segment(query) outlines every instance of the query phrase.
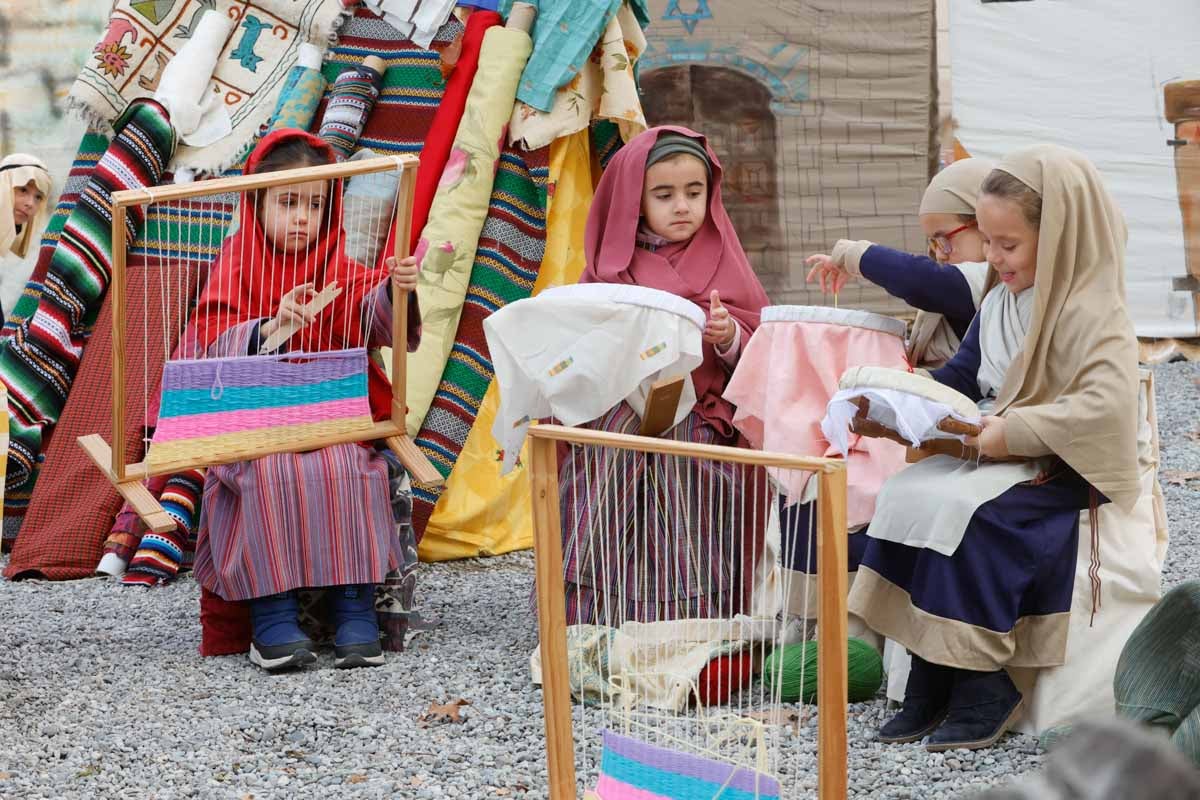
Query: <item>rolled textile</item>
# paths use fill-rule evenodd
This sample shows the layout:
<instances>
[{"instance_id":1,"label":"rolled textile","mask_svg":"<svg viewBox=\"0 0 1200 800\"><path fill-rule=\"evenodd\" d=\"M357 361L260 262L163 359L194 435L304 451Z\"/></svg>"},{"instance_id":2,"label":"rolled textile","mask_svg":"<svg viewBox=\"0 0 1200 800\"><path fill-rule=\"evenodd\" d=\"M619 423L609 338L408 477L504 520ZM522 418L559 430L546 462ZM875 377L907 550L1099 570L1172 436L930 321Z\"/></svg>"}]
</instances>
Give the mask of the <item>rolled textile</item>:
<instances>
[{"instance_id":1,"label":"rolled textile","mask_svg":"<svg viewBox=\"0 0 1200 800\"><path fill-rule=\"evenodd\" d=\"M365 60L363 64L342 73L334 82L319 129L318 135L332 146L340 161L349 158L352 154L378 98L383 80L384 64L380 58L372 56Z\"/></svg>"},{"instance_id":2,"label":"rolled textile","mask_svg":"<svg viewBox=\"0 0 1200 800\"><path fill-rule=\"evenodd\" d=\"M492 12L475 12L467 19L460 55L446 83L444 92L421 152L414 197L410 248L414 250L427 221L432 203L462 118L468 95L477 73L483 40L487 31L501 22L500 14Z\"/></svg>"},{"instance_id":3,"label":"rolled textile","mask_svg":"<svg viewBox=\"0 0 1200 800\"><path fill-rule=\"evenodd\" d=\"M321 52L316 46L305 43L300 49L298 62L290 72L275 110L265 128L265 132L286 128L294 128L307 131L311 125L318 106L324 94L327 83L321 71Z\"/></svg>"},{"instance_id":4,"label":"rolled textile","mask_svg":"<svg viewBox=\"0 0 1200 800\"><path fill-rule=\"evenodd\" d=\"M427 413L452 347L481 232L484 226L506 128L522 70L533 48L528 34L518 30L496 26L485 33L478 72L488 76L487 81L475 81L469 93L464 116L436 193L427 224L414 251L421 266L418 294L423 314L421 347L409 357L407 391L409 435L417 435Z\"/></svg>"},{"instance_id":5,"label":"rolled textile","mask_svg":"<svg viewBox=\"0 0 1200 800\"><path fill-rule=\"evenodd\" d=\"M163 69L154 98L165 107L181 141L195 147L206 147L231 134L233 129L230 115L220 94L210 90L210 84L225 42L233 30L235 23L228 15L211 10L202 11L192 34Z\"/></svg>"},{"instance_id":6,"label":"rolled textile","mask_svg":"<svg viewBox=\"0 0 1200 800\"><path fill-rule=\"evenodd\" d=\"M521 142L528 149L539 148L557 139L587 128L593 119L611 120L617 127L625 141L648 128L634 71L647 45L642 29L628 4L623 3L600 36L595 50L568 83L556 91L551 110L543 112L524 102L517 102L509 128L509 142Z\"/></svg>"},{"instance_id":7,"label":"rolled textile","mask_svg":"<svg viewBox=\"0 0 1200 800\"><path fill-rule=\"evenodd\" d=\"M65 223L77 205L80 194L109 144L108 137L95 133L87 133L82 137L76 156L41 239L37 262L21 296L10 314L6 315L3 331L0 331L0 348L6 347L8 340L22 323L36 312L47 272L57 247ZM3 527L0 549L7 551L15 540L29 503L30 489L6 491L4 496Z\"/></svg>"},{"instance_id":8,"label":"rolled textile","mask_svg":"<svg viewBox=\"0 0 1200 800\"><path fill-rule=\"evenodd\" d=\"M143 370L141 364L162 364L170 346L161 335L141 336L140 331L180 330L184 311L178 304L158 302L170 286L175 292L188 286L180 272L158 261L133 257L129 266L129 298L124 309L114 309L110 297L106 296L96 330L79 364L79 376L56 424L56 434L45 449L45 468L34 486L28 511L4 575L9 578L38 576L51 580L73 580L93 575L123 499L77 443L77 437L97 432L112 443L111 386L112 357L111 318L114 313L127 313L130 334L126 341L126 363L135 365L126 372L127 397L143 397L158 379ZM130 402L124 407L125 439L114 444L129 463L137 460L142 452L141 424L145 413L140 403Z\"/></svg>"},{"instance_id":9,"label":"rolled textile","mask_svg":"<svg viewBox=\"0 0 1200 800\"><path fill-rule=\"evenodd\" d=\"M9 412L11 424L7 487L21 490L34 481L45 431L56 423L66 401L86 340L99 312L111 276L112 230L111 196L114 191L157 185L176 147L176 136L164 108L155 101L141 100L132 104L116 122L116 136L94 171L62 233L60 243L51 262L36 312L18 327L0 355L0 375L9 388ZM144 223L145 207L131 206L127 213L126 242L131 244Z\"/></svg>"},{"instance_id":10,"label":"rolled textile","mask_svg":"<svg viewBox=\"0 0 1200 800\"><path fill-rule=\"evenodd\" d=\"M491 354L482 328L485 320L502 307L530 296L542 265L548 231L546 213L549 148L525 153L509 146L504 152L493 190L488 218L485 222L451 353L416 442L445 477L451 474L492 376ZM436 492L436 488L418 485L415 491L414 523L421 534L433 505L425 491Z\"/></svg>"},{"instance_id":11,"label":"rolled textile","mask_svg":"<svg viewBox=\"0 0 1200 800\"><path fill-rule=\"evenodd\" d=\"M455 7L455 0L364 0L366 5L381 16L389 24L419 47L428 48L441 28L449 19Z\"/></svg>"},{"instance_id":12,"label":"rolled textile","mask_svg":"<svg viewBox=\"0 0 1200 800\"><path fill-rule=\"evenodd\" d=\"M461 393L449 390L449 363L441 386L416 442L436 463L447 456L454 467L444 487L415 486L413 522L419 535L421 560L434 561L502 553L532 547L530 489L526 470L517 469L501 477L496 444L491 432L500 401L489 361L473 364L488 388L478 406L463 403ZM583 235L595 183L588 131L581 132L554 142L549 149L549 184L555 188L546 215L545 248L532 292L535 296L546 288L576 283L584 268ZM459 416L454 425L436 426L442 410Z\"/></svg>"}]
</instances>

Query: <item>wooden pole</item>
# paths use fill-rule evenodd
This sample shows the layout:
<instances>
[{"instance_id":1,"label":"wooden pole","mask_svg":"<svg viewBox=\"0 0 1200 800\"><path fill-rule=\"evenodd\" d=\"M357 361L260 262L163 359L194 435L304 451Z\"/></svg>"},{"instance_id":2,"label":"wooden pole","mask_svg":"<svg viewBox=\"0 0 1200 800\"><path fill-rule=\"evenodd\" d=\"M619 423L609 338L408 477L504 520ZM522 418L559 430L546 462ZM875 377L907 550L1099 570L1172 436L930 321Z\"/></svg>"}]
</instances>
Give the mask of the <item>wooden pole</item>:
<instances>
[{"instance_id":1,"label":"wooden pole","mask_svg":"<svg viewBox=\"0 0 1200 800\"><path fill-rule=\"evenodd\" d=\"M848 625L847 616L848 571L847 512L847 474L844 466L840 470L819 474L817 562L819 595L818 620L818 800L845 800L848 786L847 715L848 691L847 660Z\"/></svg>"},{"instance_id":2,"label":"wooden pole","mask_svg":"<svg viewBox=\"0 0 1200 800\"><path fill-rule=\"evenodd\" d=\"M126 304L126 207L114 203L112 210L112 266L109 289L112 309L112 363L111 368L113 403L112 412L112 448L111 457L112 471L117 481L123 481L125 477L124 451L125 405Z\"/></svg>"},{"instance_id":3,"label":"wooden pole","mask_svg":"<svg viewBox=\"0 0 1200 800\"><path fill-rule=\"evenodd\" d=\"M409 298L409 292L399 293L393 292L392 351L392 420L402 432L406 430L407 409L406 404ZM401 173L398 187L397 206L394 233L393 256L398 262L410 254L411 227L415 188L415 170L407 163Z\"/></svg>"},{"instance_id":4,"label":"wooden pole","mask_svg":"<svg viewBox=\"0 0 1200 800\"><path fill-rule=\"evenodd\" d=\"M320 180L332 180L395 170L399 159L403 169L414 169L419 160L414 154L382 157L225 178L218 178L186 184L175 184L114 192L112 198L114 206L125 206L250 191L276 186Z\"/></svg>"},{"instance_id":5,"label":"wooden pole","mask_svg":"<svg viewBox=\"0 0 1200 800\"><path fill-rule=\"evenodd\" d=\"M573 443L646 453L650 453L755 466L774 467L820 473L844 471L846 463L840 459L795 456L726 446L708 445L665 439L612 433L584 428L575 428L557 425L539 424L529 428L530 438L543 438Z\"/></svg>"},{"instance_id":6,"label":"wooden pole","mask_svg":"<svg viewBox=\"0 0 1200 800\"><path fill-rule=\"evenodd\" d=\"M538 619L543 686L543 697L550 796L551 800L574 800L577 796L567 651L565 601L556 445L552 439L533 437L530 441L533 525Z\"/></svg>"}]
</instances>

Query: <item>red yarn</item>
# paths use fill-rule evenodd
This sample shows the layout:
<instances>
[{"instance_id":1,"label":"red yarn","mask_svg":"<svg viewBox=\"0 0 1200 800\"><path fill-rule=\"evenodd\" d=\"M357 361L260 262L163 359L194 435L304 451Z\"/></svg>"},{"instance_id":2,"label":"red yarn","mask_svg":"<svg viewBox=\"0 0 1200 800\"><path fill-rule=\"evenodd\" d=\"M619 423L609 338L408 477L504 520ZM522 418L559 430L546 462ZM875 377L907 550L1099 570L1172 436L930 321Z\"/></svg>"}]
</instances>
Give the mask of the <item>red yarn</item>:
<instances>
[{"instance_id":1,"label":"red yarn","mask_svg":"<svg viewBox=\"0 0 1200 800\"><path fill-rule=\"evenodd\" d=\"M701 703L707 706L725 704L734 690L743 688L750 683L753 675L753 659L751 651L745 651L739 654L720 656L710 661L702 670L697 681L698 694Z\"/></svg>"}]
</instances>

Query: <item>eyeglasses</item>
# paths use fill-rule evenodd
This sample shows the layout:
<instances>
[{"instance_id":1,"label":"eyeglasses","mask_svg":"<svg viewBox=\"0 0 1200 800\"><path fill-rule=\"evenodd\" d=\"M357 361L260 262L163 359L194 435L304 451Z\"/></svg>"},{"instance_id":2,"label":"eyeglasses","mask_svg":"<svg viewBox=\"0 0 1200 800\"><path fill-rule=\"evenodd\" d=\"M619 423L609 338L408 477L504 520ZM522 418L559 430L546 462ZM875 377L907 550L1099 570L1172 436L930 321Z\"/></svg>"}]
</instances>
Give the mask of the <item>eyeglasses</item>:
<instances>
[{"instance_id":1,"label":"eyeglasses","mask_svg":"<svg viewBox=\"0 0 1200 800\"><path fill-rule=\"evenodd\" d=\"M972 220L944 234L931 237L928 240L931 247L942 255L948 257L953 251L953 247L950 240L955 236L960 233L976 226L977 222Z\"/></svg>"}]
</instances>

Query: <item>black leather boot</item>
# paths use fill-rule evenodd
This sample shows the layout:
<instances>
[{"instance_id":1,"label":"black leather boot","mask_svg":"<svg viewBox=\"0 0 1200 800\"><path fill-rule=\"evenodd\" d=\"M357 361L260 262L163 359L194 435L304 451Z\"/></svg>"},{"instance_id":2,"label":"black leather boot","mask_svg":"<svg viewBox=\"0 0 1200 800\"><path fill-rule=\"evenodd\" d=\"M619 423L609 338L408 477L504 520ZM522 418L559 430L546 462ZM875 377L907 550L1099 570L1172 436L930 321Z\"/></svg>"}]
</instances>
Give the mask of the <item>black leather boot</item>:
<instances>
[{"instance_id":1,"label":"black leather boot","mask_svg":"<svg viewBox=\"0 0 1200 800\"><path fill-rule=\"evenodd\" d=\"M1004 670L985 672L958 670L951 697L950 708L944 723L933 733L927 745L927 751L936 752L954 749L979 749L989 747L996 743L1016 720L1022 701L1022 696Z\"/></svg>"},{"instance_id":2,"label":"black leather boot","mask_svg":"<svg viewBox=\"0 0 1200 800\"><path fill-rule=\"evenodd\" d=\"M906 686L905 697L901 710L879 730L877 739L882 742L899 744L917 741L934 731L946 716L948 706L953 685L954 669L925 661L914 654Z\"/></svg>"}]
</instances>

